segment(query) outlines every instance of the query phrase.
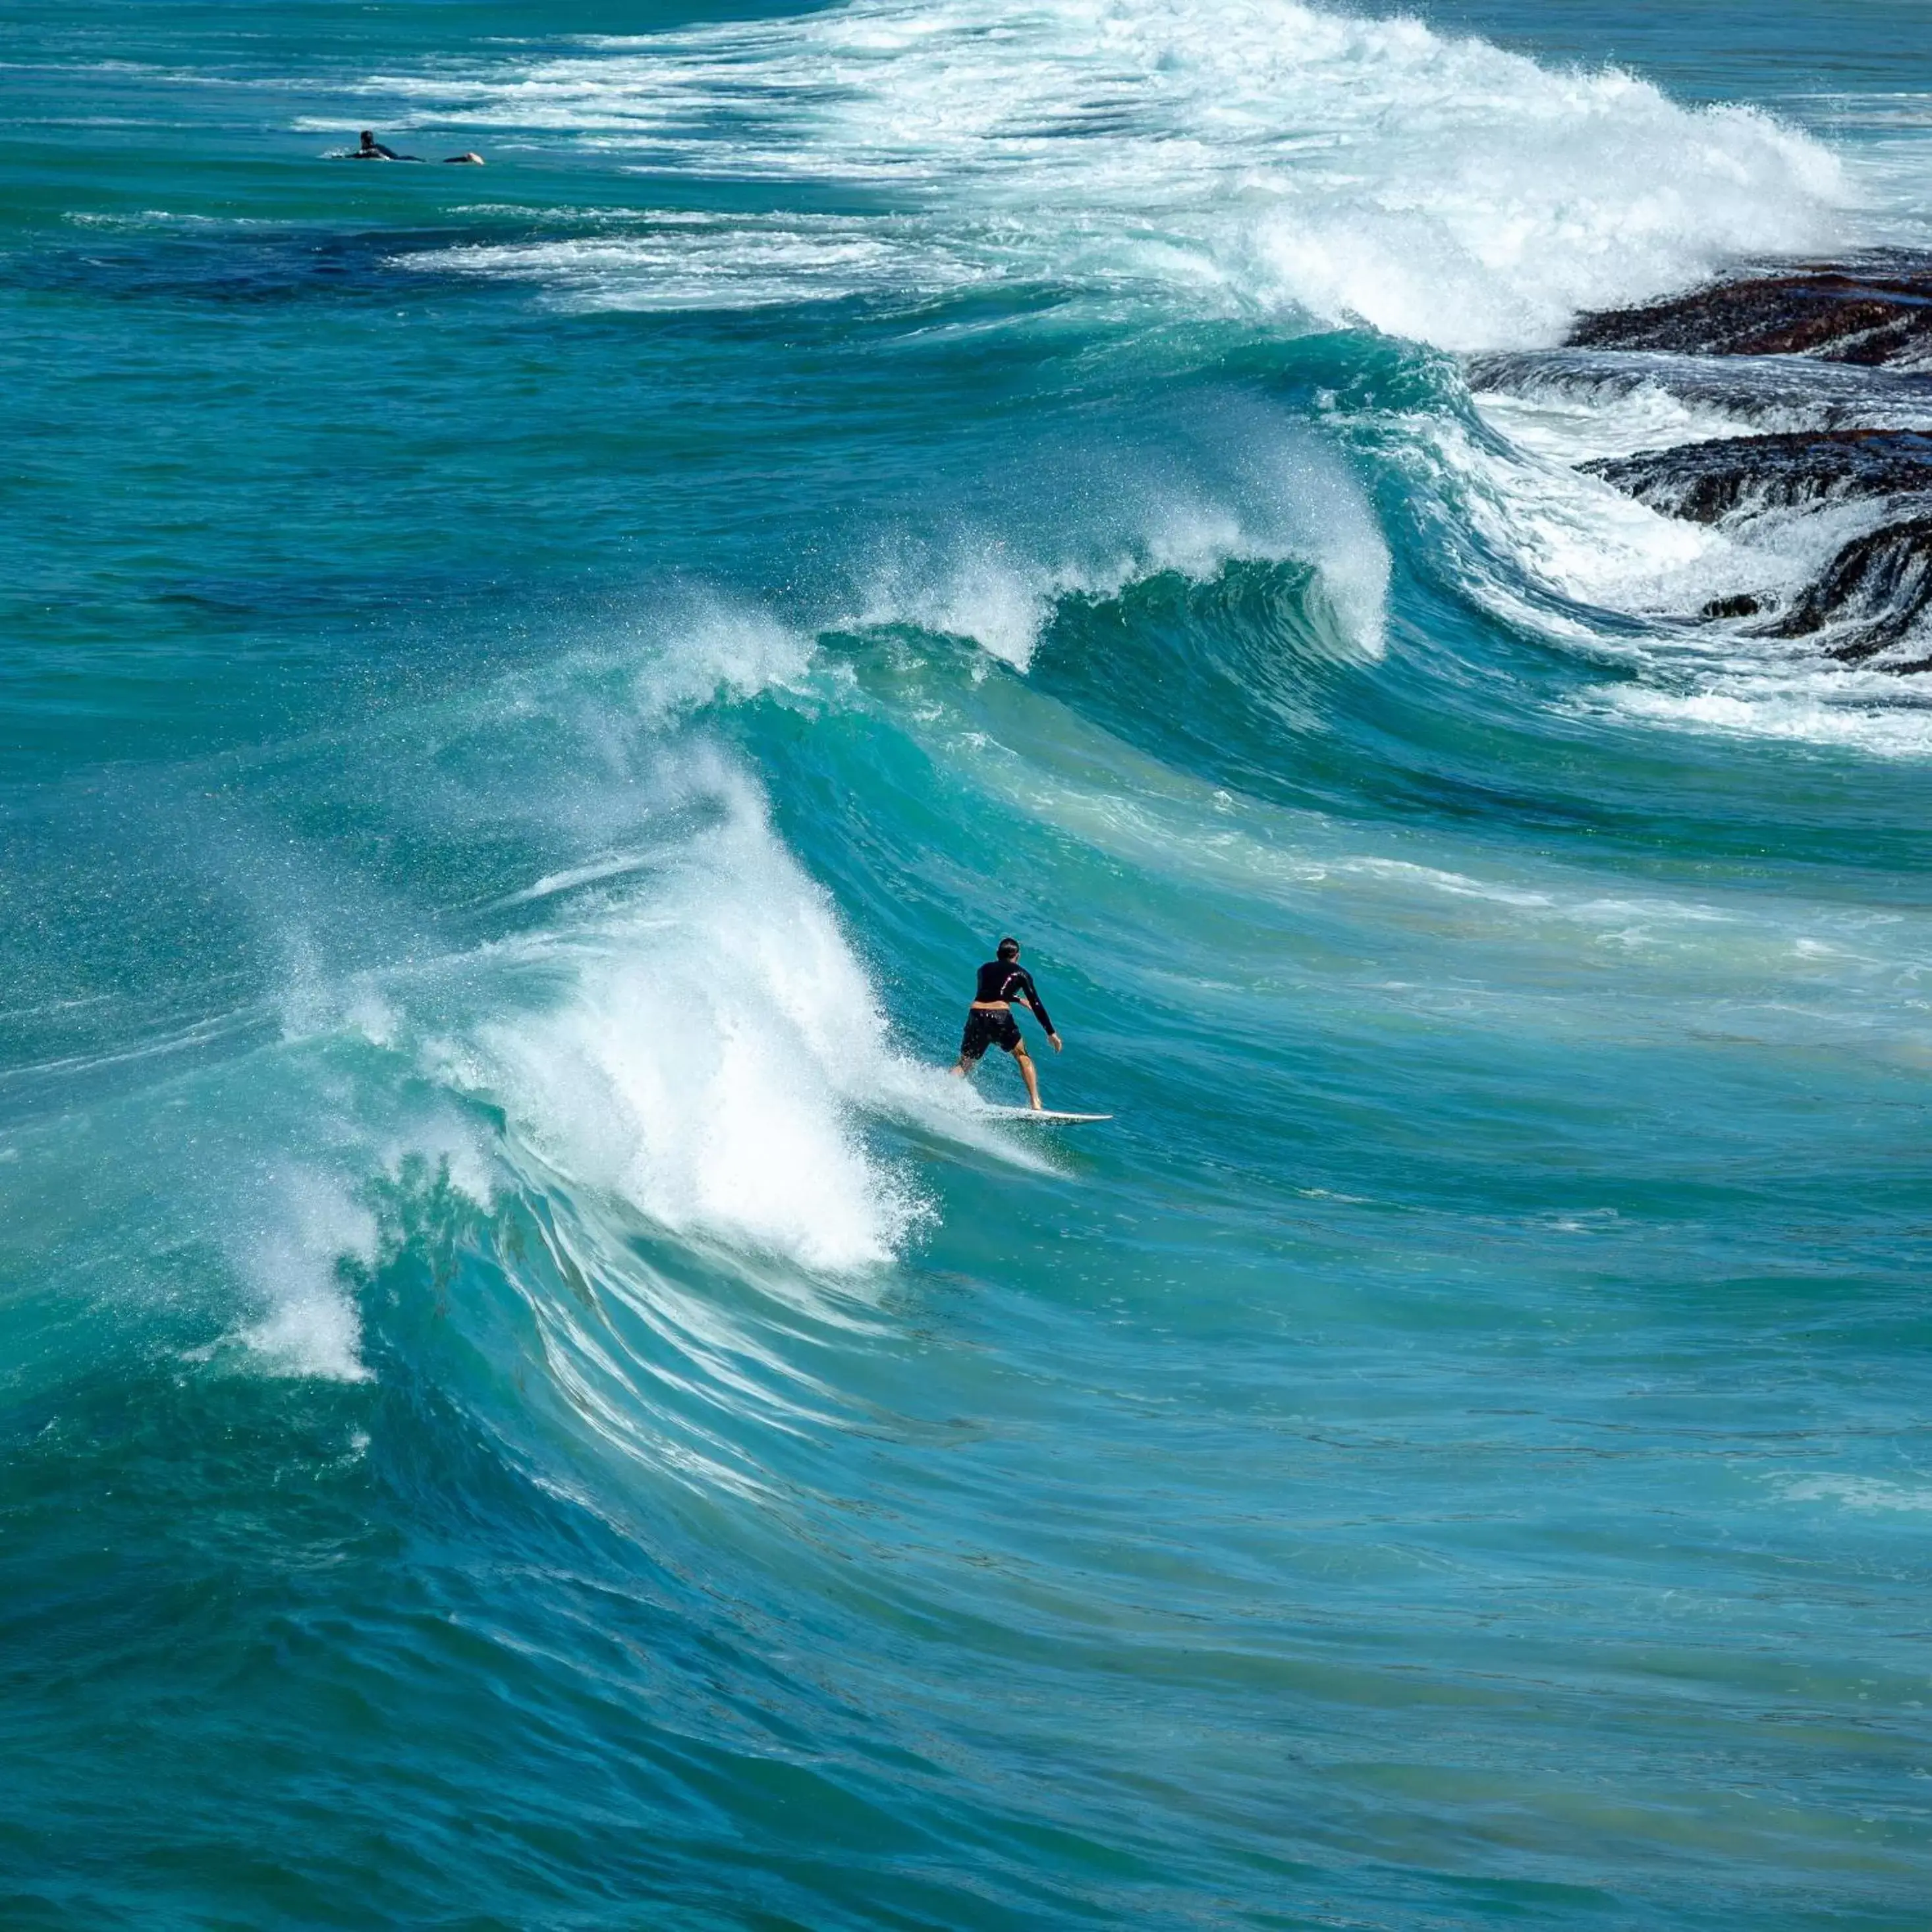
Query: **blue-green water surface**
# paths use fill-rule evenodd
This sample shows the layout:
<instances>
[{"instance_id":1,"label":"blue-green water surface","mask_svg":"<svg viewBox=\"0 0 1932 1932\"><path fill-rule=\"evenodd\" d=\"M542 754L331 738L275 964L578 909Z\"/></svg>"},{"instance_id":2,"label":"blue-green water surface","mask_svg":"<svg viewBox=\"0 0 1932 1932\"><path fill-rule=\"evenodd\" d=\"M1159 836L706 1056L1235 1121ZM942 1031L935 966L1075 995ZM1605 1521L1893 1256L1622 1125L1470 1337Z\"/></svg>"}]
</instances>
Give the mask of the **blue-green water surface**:
<instances>
[{"instance_id":1,"label":"blue-green water surface","mask_svg":"<svg viewBox=\"0 0 1932 1932\"><path fill-rule=\"evenodd\" d=\"M1578 475L1582 455L1738 430L1654 391L1542 406L1476 394L1468 356L1553 344L1576 311L1662 296L1737 262L1926 240L1932 53L1916 4L1480 4L1348 16L1271 0L860 0L840 6L82 3L14 7L0 28L0 1921L9 1928L1911 1928L1932 1897L1927 1109L1932 721L1917 682L1702 633L1688 616L1753 559ZM1066 1045L1038 1051L1048 1102L1115 1117L1058 1138L982 1114L1021 1095L1010 1064L946 1078L974 966L1015 931ZM335 159L365 126L425 166Z\"/></svg>"}]
</instances>

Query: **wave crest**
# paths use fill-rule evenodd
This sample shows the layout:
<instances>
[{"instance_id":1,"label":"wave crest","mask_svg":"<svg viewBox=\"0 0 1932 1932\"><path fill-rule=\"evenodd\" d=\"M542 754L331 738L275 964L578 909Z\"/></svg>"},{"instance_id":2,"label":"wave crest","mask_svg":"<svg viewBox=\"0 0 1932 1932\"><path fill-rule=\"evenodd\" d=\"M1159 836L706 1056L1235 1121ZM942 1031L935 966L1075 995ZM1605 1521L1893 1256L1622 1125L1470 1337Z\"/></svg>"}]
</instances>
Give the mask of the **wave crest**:
<instances>
[{"instance_id":1,"label":"wave crest","mask_svg":"<svg viewBox=\"0 0 1932 1932\"><path fill-rule=\"evenodd\" d=\"M687 213L516 248L446 251L452 269L538 279L593 306L736 305L899 289L918 296L988 276L1049 280L1109 296L1136 291L1170 310L1355 321L1454 350L1549 342L1576 309L1622 304L1688 286L1738 256L1829 246L1850 197L1840 163L1821 144L1750 108L1687 108L1621 70L1558 69L1406 20L1363 20L1279 0L1209 0L1180 9L1146 0L1072 0L1022 10L983 0L934 7L874 0L821 14L575 43L568 50L459 72L370 79L445 125L520 130L612 153L654 172L857 187L896 203L886 214L842 220L836 235L774 234L764 217L690 233Z\"/></svg>"}]
</instances>

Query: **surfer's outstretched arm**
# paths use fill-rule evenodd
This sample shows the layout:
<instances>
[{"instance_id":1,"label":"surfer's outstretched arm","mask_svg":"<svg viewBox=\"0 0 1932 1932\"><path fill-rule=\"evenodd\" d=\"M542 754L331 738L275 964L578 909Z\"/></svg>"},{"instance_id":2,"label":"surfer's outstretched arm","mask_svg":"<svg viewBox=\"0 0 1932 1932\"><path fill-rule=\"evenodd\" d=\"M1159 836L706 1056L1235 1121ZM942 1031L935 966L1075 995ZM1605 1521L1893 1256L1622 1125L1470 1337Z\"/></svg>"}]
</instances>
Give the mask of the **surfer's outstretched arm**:
<instances>
[{"instance_id":1,"label":"surfer's outstretched arm","mask_svg":"<svg viewBox=\"0 0 1932 1932\"><path fill-rule=\"evenodd\" d=\"M1022 997L1035 1018L1041 1025L1057 1053L1063 1049L1061 1040L1054 1030L1030 974L1016 967L1014 974Z\"/></svg>"}]
</instances>

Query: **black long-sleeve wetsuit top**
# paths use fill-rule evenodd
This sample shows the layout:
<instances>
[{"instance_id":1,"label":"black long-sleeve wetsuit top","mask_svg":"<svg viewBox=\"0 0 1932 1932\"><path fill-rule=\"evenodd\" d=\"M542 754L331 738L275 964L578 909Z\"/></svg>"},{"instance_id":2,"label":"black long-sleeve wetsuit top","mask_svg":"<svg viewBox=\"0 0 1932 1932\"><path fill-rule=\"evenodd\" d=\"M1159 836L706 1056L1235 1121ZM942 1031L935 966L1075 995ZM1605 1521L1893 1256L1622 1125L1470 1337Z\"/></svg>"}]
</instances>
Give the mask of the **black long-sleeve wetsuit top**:
<instances>
[{"instance_id":1,"label":"black long-sleeve wetsuit top","mask_svg":"<svg viewBox=\"0 0 1932 1932\"><path fill-rule=\"evenodd\" d=\"M978 970L975 1000L979 1003L1009 1001L1017 997L1024 1001L1046 1032L1052 1035L1054 1030L1030 974L1016 962L995 960L983 964Z\"/></svg>"}]
</instances>

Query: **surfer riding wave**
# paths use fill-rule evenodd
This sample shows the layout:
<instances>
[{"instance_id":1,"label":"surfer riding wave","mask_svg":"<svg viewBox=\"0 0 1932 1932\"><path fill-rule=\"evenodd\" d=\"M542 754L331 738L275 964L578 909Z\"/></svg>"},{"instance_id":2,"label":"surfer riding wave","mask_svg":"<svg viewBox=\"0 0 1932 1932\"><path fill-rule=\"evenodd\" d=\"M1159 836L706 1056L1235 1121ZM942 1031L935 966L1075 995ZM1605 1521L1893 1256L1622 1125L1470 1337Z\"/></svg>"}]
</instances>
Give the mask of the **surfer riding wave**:
<instances>
[{"instance_id":1,"label":"surfer riding wave","mask_svg":"<svg viewBox=\"0 0 1932 1932\"><path fill-rule=\"evenodd\" d=\"M1036 1070L1012 1013L1011 1002L1016 996L1024 1000L1043 1029L1056 1053L1062 1049L1062 1041L1054 1029L1030 974L1018 964L1021 949L1017 940L1008 935L998 941L995 958L978 968L975 997L968 1011L957 1061L952 1071L955 1077L964 1077L976 1066L989 1046L997 1044L1015 1058L1025 1083L1032 1110L1042 1110Z\"/></svg>"}]
</instances>

